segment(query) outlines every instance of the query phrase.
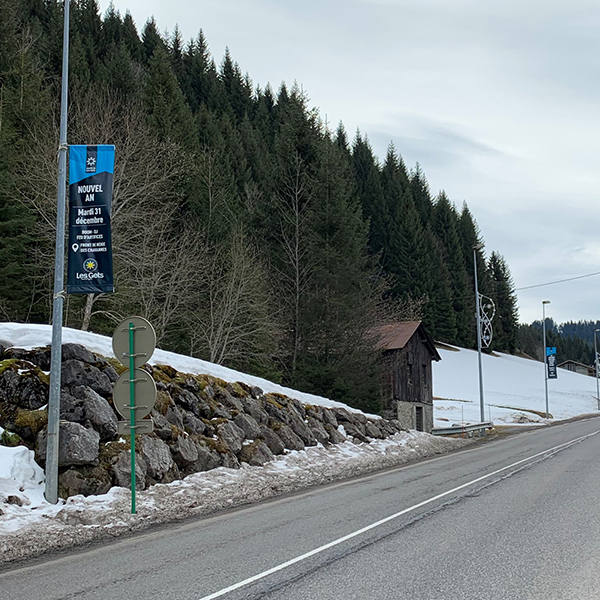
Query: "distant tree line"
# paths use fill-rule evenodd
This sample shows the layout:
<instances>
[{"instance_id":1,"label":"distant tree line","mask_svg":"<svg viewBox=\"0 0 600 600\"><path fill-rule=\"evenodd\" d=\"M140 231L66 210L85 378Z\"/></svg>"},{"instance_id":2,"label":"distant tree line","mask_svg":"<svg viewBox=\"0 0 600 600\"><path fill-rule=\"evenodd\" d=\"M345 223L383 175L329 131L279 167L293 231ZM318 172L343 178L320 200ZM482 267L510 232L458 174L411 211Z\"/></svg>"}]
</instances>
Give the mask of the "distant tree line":
<instances>
[{"instance_id":1,"label":"distant tree line","mask_svg":"<svg viewBox=\"0 0 600 600\"><path fill-rule=\"evenodd\" d=\"M551 318L546 318L546 346L556 347L558 362L560 363L566 360L571 360L590 366L594 365L594 331L600 328L600 321L587 321L569 322L558 324ZM519 349L526 354L541 361L543 360L543 338L542 321L538 320L528 325L519 325L518 332ZM600 337L597 342L600 344Z\"/></svg>"},{"instance_id":2,"label":"distant tree line","mask_svg":"<svg viewBox=\"0 0 600 600\"><path fill-rule=\"evenodd\" d=\"M382 162L375 157L366 136L358 131L351 141L341 123L332 131L298 86L257 87L227 52L217 67L202 32L185 44L177 27L171 36L162 35L151 18L139 35L130 13L122 15L112 7L101 17L96 0L74 0L71 12L69 143L116 144L113 238L117 294L67 298L66 324L109 334L118 318L140 312L154 323L162 346L267 377L304 390L333 397L372 411L378 411L378 365L372 332L375 325L391 319L421 319L437 340L471 347L475 345L473 247L482 240L479 228L465 203L459 211L443 191L433 196L421 167L408 169L392 144ZM56 182L63 9L58 0L0 0L0 316L5 319L45 323L50 320L56 205ZM517 346L516 295L507 263L500 254L475 251L481 291L496 302L493 349L514 352Z\"/></svg>"}]
</instances>

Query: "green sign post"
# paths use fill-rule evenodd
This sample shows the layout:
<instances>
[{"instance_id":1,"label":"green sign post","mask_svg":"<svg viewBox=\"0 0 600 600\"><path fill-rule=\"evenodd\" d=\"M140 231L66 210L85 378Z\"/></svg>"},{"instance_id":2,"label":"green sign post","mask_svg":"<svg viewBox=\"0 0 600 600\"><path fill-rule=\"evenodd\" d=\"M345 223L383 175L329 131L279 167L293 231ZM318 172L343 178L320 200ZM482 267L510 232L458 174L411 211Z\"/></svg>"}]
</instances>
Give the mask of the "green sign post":
<instances>
[{"instance_id":1,"label":"green sign post","mask_svg":"<svg viewBox=\"0 0 600 600\"><path fill-rule=\"evenodd\" d=\"M136 514L135 433L150 433L153 429L152 421L143 419L150 413L154 405L156 397L156 386L150 375L138 367L148 362L154 352L156 341L155 333L150 323L141 317L130 317L118 325L113 335L113 350L117 359L130 369L123 373L114 385L113 401L116 409L127 421L118 423L119 433L130 434L131 476L131 484L132 514Z\"/></svg>"}]
</instances>

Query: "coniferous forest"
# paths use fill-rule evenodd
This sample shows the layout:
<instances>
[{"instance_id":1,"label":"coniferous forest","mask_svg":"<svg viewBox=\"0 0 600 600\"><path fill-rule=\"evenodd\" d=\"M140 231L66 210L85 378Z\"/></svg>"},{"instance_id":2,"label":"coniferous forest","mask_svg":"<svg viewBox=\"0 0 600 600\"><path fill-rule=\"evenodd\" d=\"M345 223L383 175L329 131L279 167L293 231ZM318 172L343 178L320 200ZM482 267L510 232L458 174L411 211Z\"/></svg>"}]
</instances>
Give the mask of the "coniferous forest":
<instances>
[{"instance_id":1,"label":"coniferous forest","mask_svg":"<svg viewBox=\"0 0 600 600\"><path fill-rule=\"evenodd\" d=\"M420 166L408 167L392 144L383 160L375 156L365 133L347 134L342 123L334 127L324 121L299 86L258 87L227 52L220 62L212 56L202 30L192 41L184 41L178 29L166 37L151 18L139 32L131 16L111 9L101 16L96 0L75 0L71 8L69 112L69 144L115 144L116 158L112 215L116 294L67 297L65 325L111 334L117 320L130 314L142 314L154 324L161 346L252 373L375 412L380 409L378 363L372 328L391 319L422 319L434 339L469 347L476 345L473 248L483 238L466 203L458 208L443 192L433 193ZM0 319L46 323L51 319L63 9L59 0L0 0ZM508 265L500 254L476 251L480 291L496 303L492 349L514 353L517 342L516 296Z\"/></svg>"}]
</instances>

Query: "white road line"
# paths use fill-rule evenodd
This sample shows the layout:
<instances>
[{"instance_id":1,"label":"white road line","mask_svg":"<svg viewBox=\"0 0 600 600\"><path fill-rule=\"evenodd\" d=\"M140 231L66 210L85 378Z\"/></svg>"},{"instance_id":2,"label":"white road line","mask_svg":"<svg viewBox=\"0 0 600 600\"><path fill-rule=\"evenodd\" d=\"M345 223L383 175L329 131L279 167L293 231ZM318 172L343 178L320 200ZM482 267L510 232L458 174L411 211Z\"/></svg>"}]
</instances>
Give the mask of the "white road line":
<instances>
[{"instance_id":1,"label":"white road line","mask_svg":"<svg viewBox=\"0 0 600 600\"><path fill-rule=\"evenodd\" d=\"M424 506L470 486L529 461L549 453L557 451L580 442L599 433L600 431L580 437L543 451L492 472L421 502L353 532L272 568L199 599L200 600L213 600L267 577L286 568L305 560L371 530Z\"/></svg>"}]
</instances>

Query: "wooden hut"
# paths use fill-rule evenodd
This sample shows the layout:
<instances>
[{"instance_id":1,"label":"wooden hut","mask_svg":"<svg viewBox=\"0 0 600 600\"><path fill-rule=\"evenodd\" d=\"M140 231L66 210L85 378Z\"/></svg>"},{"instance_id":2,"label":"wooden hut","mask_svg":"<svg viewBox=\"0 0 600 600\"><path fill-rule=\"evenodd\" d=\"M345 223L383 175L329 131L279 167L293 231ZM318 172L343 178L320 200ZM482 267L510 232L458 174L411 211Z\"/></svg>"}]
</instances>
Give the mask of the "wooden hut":
<instances>
[{"instance_id":1,"label":"wooden hut","mask_svg":"<svg viewBox=\"0 0 600 600\"><path fill-rule=\"evenodd\" d=\"M377 348L382 351L383 369L383 378L382 387L384 415L390 418L397 418L402 426L420 431L430 432L433 426L433 407L432 362L441 360L432 338L426 331L421 321L406 321L386 324L377 328L378 343Z\"/></svg>"}]
</instances>

